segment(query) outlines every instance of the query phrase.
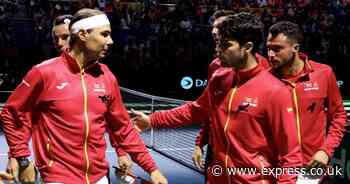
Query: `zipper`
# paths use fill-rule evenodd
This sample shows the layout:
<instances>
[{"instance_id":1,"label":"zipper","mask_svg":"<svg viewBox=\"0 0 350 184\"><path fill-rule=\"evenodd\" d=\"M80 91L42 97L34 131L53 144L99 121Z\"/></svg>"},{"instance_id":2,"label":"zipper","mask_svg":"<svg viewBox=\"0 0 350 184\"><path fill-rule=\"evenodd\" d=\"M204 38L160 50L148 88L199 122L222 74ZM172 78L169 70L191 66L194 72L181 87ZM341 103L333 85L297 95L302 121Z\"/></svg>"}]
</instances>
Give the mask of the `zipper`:
<instances>
[{"instance_id":1,"label":"zipper","mask_svg":"<svg viewBox=\"0 0 350 184\"><path fill-rule=\"evenodd\" d=\"M224 129L224 133L226 138L227 143L225 157L225 172L228 166L228 158L229 158L228 154L230 146L228 137L227 132L228 128L228 124L230 120L230 114L232 107L232 102L235 94L237 90L237 86L235 86L231 91L231 92L228 104L227 111L227 119L225 123ZM229 184L231 183L231 180L229 175L227 175L228 181Z\"/></svg>"},{"instance_id":2,"label":"zipper","mask_svg":"<svg viewBox=\"0 0 350 184\"><path fill-rule=\"evenodd\" d=\"M297 98L298 100L297 96L296 87L295 83L292 83L293 87L293 99L295 110L296 117L297 133L298 138L298 142L301 146L301 129L300 116L298 103Z\"/></svg>"},{"instance_id":3,"label":"zipper","mask_svg":"<svg viewBox=\"0 0 350 184\"><path fill-rule=\"evenodd\" d=\"M84 75L85 75L84 69L82 69L81 74L81 80L83 92L83 100L85 124L85 129L84 146L84 154L86 161L85 178L87 184L90 184L89 177L89 168L90 166L88 152L88 145L89 127L88 109L88 105L87 92Z\"/></svg>"},{"instance_id":4,"label":"zipper","mask_svg":"<svg viewBox=\"0 0 350 184\"><path fill-rule=\"evenodd\" d=\"M266 168L265 167L265 164L263 163L264 157L262 156L260 156L258 157L259 163L262 169ZM264 175L260 176L262 177L262 184L266 184L265 183Z\"/></svg>"},{"instance_id":5,"label":"zipper","mask_svg":"<svg viewBox=\"0 0 350 184\"><path fill-rule=\"evenodd\" d=\"M53 156L52 149L50 144L50 140L48 137L48 140L46 141L48 141L46 145L46 150L48 154L49 159L48 166L51 167L52 166L54 161L53 160Z\"/></svg>"}]
</instances>

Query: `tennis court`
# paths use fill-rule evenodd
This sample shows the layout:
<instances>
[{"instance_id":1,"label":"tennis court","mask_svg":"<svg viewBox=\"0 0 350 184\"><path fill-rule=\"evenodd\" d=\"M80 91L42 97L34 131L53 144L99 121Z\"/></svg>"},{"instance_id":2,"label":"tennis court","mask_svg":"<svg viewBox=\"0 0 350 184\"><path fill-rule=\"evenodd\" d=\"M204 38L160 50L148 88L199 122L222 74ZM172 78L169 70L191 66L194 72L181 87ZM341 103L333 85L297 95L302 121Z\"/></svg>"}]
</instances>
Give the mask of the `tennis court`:
<instances>
[{"instance_id":1,"label":"tennis court","mask_svg":"<svg viewBox=\"0 0 350 184\"><path fill-rule=\"evenodd\" d=\"M199 129L199 125L194 125L190 126L173 129L166 129L150 130L142 133L141 135L145 143L160 169L168 179L169 184L204 184L204 177L201 171L197 170L193 164L191 158L194 146L195 138ZM149 113L158 110L174 108L186 102L185 101L154 96L127 89L121 88L124 102L128 110L133 109ZM346 135L345 135L341 146L336 152L333 158L333 165L344 167L344 176L339 176L330 183L344 184L349 182L350 172L349 168L350 164L350 143L349 139L350 133L350 129L348 125ZM5 169L7 161L7 145L3 133L0 131L0 171ZM112 183L119 183L113 172L113 168L116 164L117 157L112 147L109 144L106 152L106 156L110 164L111 171L110 176ZM134 163L133 168L135 175L147 179L148 175ZM344 104L349 118L350 112L350 101L345 101ZM2 105L0 103L0 111Z\"/></svg>"},{"instance_id":2,"label":"tennis court","mask_svg":"<svg viewBox=\"0 0 350 184\"><path fill-rule=\"evenodd\" d=\"M194 146L195 138L199 129L199 126L190 126L186 127L173 129L168 129L150 130L143 133L141 135L151 154L162 172L167 178L170 184L199 184L204 183L204 177L201 171L196 169L192 162L192 154ZM122 89L123 100L128 110L132 109L139 110L148 113L157 110L174 108L184 103L184 101L173 99L158 97L123 88ZM119 183L117 177L115 176L113 166L116 166L117 161L117 157L113 148L112 148L109 143L106 151L106 157L110 164L110 170L111 168L110 176L112 183ZM2 132L0 132L0 170L5 170L7 159L7 153L8 147L4 136ZM134 163L133 167L134 175L147 179L148 175ZM109 140L107 136L109 136L106 133L106 140ZM0 106L0 111L3 104L3 102Z\"/></svg>"}]
</instances>

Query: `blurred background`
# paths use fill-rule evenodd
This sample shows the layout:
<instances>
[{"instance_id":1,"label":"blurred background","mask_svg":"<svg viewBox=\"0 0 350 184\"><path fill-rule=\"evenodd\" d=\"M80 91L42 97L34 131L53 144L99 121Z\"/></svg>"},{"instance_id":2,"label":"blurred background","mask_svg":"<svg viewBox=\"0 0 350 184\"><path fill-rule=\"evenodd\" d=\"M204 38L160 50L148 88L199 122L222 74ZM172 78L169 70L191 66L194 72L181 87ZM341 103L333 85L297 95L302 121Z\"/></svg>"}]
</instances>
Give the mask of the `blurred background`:
<instances>
[{"instance_id":1,"label":"blurred background","mask_svg":"<svg viewBox=\"0 0 350 184\"><path fill-rule=\"evenodd\" d=\"M193 100L199 95L206 85L207 67L214 57L214 49L213 42L210 32L213 12L218 9L223 9L234 12L249 11L260 15L266 29L275 22L281 20L291 20L297 23L303 28L305 39L302 50L309 55L310 59L331 65L336 74L344 99L350 99L350 61L350 26L349 22L350 0L143 0L124 0L120 1L110 0L0 0L0 91L12 91L28 70L34 65L48 58L55 56L51 35L52 22L55 17L62 14L73 14L79 9L84 7L97 8L106 12L112 23L112 35L115 43L109 55L103 62L107 64L117 77L121 86L155 95L186 100ZM185 80L193 86L181 86L181 80ZM262 55L266 55L264 43L260 46Z\"/></svg>"},{"instance_id":2,"label":"blurred background","mask_svg":"<svg viewBox=\"0 0 350 184\"><path fill-rule=\"evenodd\" d=\"M234 13L245 11L253 12L259 15L265 24L265 29L280 20L290 20L299 24L303 30L305 39L301 50L309 55L310 59L330 65L335 72L347 111L350 112L350 54L350 0L123 0L119 1L113 0L0 0L0 109L7 99L10 93L20 82L30 68L46 59L56 56L51 37L52 22L57 15L72 14L83 7L96 8L106 12L111 22L114 44L108 56L102 62L108 65L117 78L122 88L123 99L127 108L132 108L146 112L152 112L156 110L172 108L184 103L184 100L194 100L200 95L207 83L207 69L209 64L214 58L214 45L211 34L212 13L221 8ZM153 130L143 133L142 137L154 156L161 169L169 179L171 184L193 184L203 183L202 171L197 170L192 163L191 157L198 126L192 126L173 130ZM346 133L340 148L336 152L332 162L343 169L344 175L336 177L329 183L350 183L350 134ZM0 130L0 161L0 169L4 168L7 161L7 146ZM106 153L111 163L115 163L115 152L109 147ZM266 56L265 44L259 46L261 54ZM135 167L136 175L145 176L140 169Z\"/></svg>"}]
</instances>

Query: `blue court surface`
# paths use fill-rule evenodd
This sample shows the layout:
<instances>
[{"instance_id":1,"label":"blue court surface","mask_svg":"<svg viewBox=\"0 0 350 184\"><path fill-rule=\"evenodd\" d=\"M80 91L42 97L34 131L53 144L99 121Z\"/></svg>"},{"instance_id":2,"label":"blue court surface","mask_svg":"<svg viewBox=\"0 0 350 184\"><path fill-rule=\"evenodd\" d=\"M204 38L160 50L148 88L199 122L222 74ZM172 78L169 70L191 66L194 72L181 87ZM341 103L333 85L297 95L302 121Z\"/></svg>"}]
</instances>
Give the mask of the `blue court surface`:
<instances>
[{"instance_id":1,"label":"blue court surface","mask_svg":"<svg viewBox=\"0 0 350 184\"><path fill-rule=\"evenodd\" d=\"M194 148L195 138L197 135L199 129L199 125L185 127L172 129L163 129L148 131L141 134L141 136L162 173L167 177L169 184L204 184L204 175L198 170L196 170L191 158ZM176 107L184 103L184 101L180 100L158 97L142 93L125 88L121 88L124 104L128 110L133 109L142 111L148 113L158 110L168 109ZM111 171L110 174L110 178L113 184L117 184L120 183L114 173L113 166L117 166L117 157L113 148L110 146L109 141L106 141L108 144L106 152L106 157L110 164ZM6 165L8 156L7 155L8 147L4 136L0 128L0 170L4 172ZM134 163L133 170L135 175L149 180L149 175ZM2 109L4 99L0 103L0 112ZM109 140L107 136L105 140Z\"/></svg>"},{"instance_id":2,"label":"blue court surface","mask_svg":"<svg viewBox=\"0 0 350 184\"><path fill-rule=\"evenodd\" d=\"M199 127L198 125L193 125L191 126L183 127L172 129L163 129L148 131L141 134L141 136L162 173L167 177L169 184L204 184L204 176L200 171L196 170L191 158L194 146L195 139L198 133ZM159 110L170 109L178 106L186 102L180 100L158 97L142 93L128 89L122 88L121 90L124 103L128 110L133 109L142 111L146 113L150 113ZM350 122L349 122L345 136L341 145L336 151L332 160L332 164L346 168L346 172L343 176L334 178L330 184L348 184L350 180L350 158L350 145ZM114 173L113 166L117 166L117 157L113 148L109 144L106 151L106 156L110 164L111 171L110 176L112 183L116 184L120 183ZM8 148L3 134L0 130L0 170L4 172L7 162L7 154ZM149 179L148 174L144 172L141 168L134 164L133 167L133 171L136 176ZM350 112L350 101L345 101L344 104L349 118ZM0 111L3 104L0 102ZM105 140L109 140L107 136Z\"/></svg>"},{"instance_id":3,"label":"blue court surface","mask_svg":"<svg viewBox=\"0 0 350 184\"><path fill-rule=\"evenodd\" d=\"M204 177L201 173L183 165L151 149L149 149L150 152L160 169L163 174L167 177L169 184L200 184L204 183ZM0 134L0 171L4 171L6 166L7 160L7 153L8 147L4 136L2 132ZM110 164L110 168L114 171L113 166L117 166L117 157L113 148L109 145L106 151L106 156ZM147 173L143 171L140 167L134 164L133 169L135 175L146 179L150 179ZM110 177L113 184L117 184L120 183L114 173L114 172L111 172Z\"/></svg>"}]
</instances>

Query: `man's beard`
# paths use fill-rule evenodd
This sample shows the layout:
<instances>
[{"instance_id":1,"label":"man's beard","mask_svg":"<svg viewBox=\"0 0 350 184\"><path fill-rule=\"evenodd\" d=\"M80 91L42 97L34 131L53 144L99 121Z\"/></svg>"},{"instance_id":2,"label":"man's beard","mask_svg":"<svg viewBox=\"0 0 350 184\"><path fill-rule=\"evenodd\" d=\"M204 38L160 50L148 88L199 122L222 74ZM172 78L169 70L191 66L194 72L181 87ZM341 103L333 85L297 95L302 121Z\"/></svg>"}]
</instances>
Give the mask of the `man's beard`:
<instances>
[{"instance_id":1,"label":"man's beard","mask_svg":"<svg viewBox=\"0 0 350 184\"><path fill-rule=\"evenodd\" d=\"M292 66L294 60L295 60L296 55L297 54L293 53L292 54L289 58L282 62L281 62L282 64L276 67L275 70L282 74L283 71L285 71L285 69L291 67L291 64Z\"/></svg>"}]
</instances>

